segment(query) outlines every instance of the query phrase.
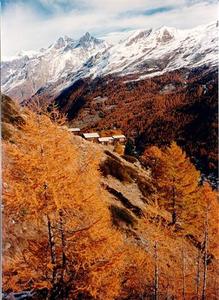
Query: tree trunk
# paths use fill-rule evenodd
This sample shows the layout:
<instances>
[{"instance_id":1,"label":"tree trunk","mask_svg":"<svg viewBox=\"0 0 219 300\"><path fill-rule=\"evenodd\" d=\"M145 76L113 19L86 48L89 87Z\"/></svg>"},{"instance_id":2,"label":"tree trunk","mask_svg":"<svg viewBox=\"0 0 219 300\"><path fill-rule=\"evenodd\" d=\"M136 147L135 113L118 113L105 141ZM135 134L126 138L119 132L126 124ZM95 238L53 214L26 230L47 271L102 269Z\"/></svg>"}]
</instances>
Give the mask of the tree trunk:
<instances>
[{"instance_id":1,"label":"tree trunk","mask_svg":"<svg viewBox=\"0 0 219 300\"><path fill-rule=\"evenodd\" d=\"M61 238L62 252L62 275L63 277L64 270L66 266L66 260L65 249L66 245L65 238L65 234L63 226L64 225L63 218L63 213L61 209L59 212L59 216L60 220L59 222L60 228L59 226Z\"/></svg>"},{"instance_id":2,"label":"tree trunk","mask_svg":"<svg viewBox=\"0 0 219 300\"><path fill-rule=\"evenodd\" d=\"M159 276L158 259L158 255L157 242L155 242L154 249L154 258L155 262L154 277L154 299L157 300L159 299Z\"/></svg>"},{"instance_id":3,"label":"tree trunk","mask_svg":"<svg viewBox=\"0 0 219 300\"><path fill-rule=\"evenodd\" d=\"M202 298L200 299L204 300L206 299L206 295L207 281L207 267L208 251L208 207L206 210L205 228L204 245L204 266L203 277L203 281Z\"/></svg>"},{"instance_id":4,"label":"tree trunk","mask_svg":"<svg viewBox=\"0 0 219 300\"><path fill-rule=\"evenodd\" d=\"M48 232L48 236L50 252L51 262L53 266L52 280L52 284L54 284L55 280L56 273L55 268L55 260L54 243L54 238L52 232L51 220L50 219L48 215L47 216L47 222Z\"/></svg>"},{"instance_id":5,"label":"tree trunk","mask_svg":"<svg viewBox=\"0 0 219 300\"><path fill-rule=\"evenodd\" d=\"M172 193L172 210L173 208L172 215L172 224L175 225L177 220L176 204L176 198L175 183L175 178L173 178L173 182Z\"/></svg>"},{"instance_id":6,"label":"tree trunk","mask_svg":"<svg viewBox=\"0 0 219 300\"><path fill-rule=\"evenodd\" d=\"M177 220L177 216L175 208L174 209L172 215L172 224L175 225Z\"/></svg>"},{"instance_id":7,"label":"tree trunk","mask_svg":"<svg viewBox=\"0 0 219 300\"><path fill-rule=\"evenodd\" d=\"M66 296L66 292L67 292L64 280L64 276L66 269L66 256L65 251L66 245L65 232L64 228L63 211L61 210L59 210L59 227L61 242L62 257L61 268L60 286L60 290L59 299L61 300L67 299Z\"/></svg>"},{"instance_id":8,"label":"tree trunk","mask_svg":"<svg viewBox=\"0 0 219 300\"><path fill-rule=\"evenodd\" d=\"M184 300L186 299L185 292L185 259L184 246L182 249L182 272L183 280L182 289L183 287L182 292L182 299Z\"/></svg>"},{"instance_id":9,"label":"tree trunk","mask_svg":"<svg viewBox=\"0 0 219 300\"><path fill-rule=\"evenodd\" d=\"M198 250L197 263L197 268L196 283L196 299L198 300L199 298L199 294L200 278L200 266L201 252L202 251Z\"/></svg>"}]
</instances>

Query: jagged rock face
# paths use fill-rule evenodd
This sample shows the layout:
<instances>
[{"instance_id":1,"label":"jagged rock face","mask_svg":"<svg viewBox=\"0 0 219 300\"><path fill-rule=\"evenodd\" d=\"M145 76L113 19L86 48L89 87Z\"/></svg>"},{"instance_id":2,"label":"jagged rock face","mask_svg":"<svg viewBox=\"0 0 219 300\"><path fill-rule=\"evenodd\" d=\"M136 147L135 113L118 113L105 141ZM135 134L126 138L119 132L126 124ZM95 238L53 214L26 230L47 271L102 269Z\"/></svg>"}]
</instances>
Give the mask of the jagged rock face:
<instances>
[{"instance_id":1,"label":"jagged rock face","mask_svg":"<svg viewBox=\"0 0 219 300\"><path fill-rule=\"evenodd\" d=\"M91 34L87 32L84 36L81 37L77 45L77 47L82 47L86 49L88 49L92 47L94 47L94 49L96 45L101 45L102 41L98 39L97 39L90 35Z\"/></svg>"},{"instance_id":2,"label":"jagged rock face","mask_svg":"<svg viewBox=\"0 0 219 300\"><path fill-rule=\"evenodd\" d=\"M174 28L164 27L154 30L138 30L130 35L128 38L115 45L109 45L105 41L94 38L88 32L77 41L65 36L60 38L52 45L46 49L42 49L38 52L25 52L16 58L2 63L1 69L2 81L2 91L20 101L28 99L40 90L40 92L45 91L47 95L54 98L64 89L71 85L80 78L93 77L91 78L102 77L111 74L122 76L134 75L136 80L152 77L183 68L193 69L202 66L214 67L217 66L218 43L217 26L216 22L204 26L200 26L190 30L179 30Z\"/></svg>"},{"instance_id":3,"label":"jagged rock face","mask_svg":"<svg viewBox=\"0 0 219 300\"><path fill-rule=\"evenodd\" d=\"M56 49L58 49L62 48L66 45L65 40L63 37L60 37L54 45L53 47Z\"/></svg>"}]
</instances>

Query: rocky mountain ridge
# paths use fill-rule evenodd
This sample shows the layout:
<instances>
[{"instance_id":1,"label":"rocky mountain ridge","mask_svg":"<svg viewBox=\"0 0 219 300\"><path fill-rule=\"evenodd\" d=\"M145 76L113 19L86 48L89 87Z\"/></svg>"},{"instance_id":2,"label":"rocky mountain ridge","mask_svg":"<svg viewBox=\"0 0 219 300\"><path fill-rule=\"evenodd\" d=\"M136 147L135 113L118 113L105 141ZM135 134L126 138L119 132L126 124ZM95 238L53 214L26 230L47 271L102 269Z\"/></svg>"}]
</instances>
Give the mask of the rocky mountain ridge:
<instances>
[{"instance_id":1,"label":"rocky mountain ridge","mask_svg":"<svg viewBox=\"0 0 219 300\"><path fill-rule=\"evenodd\" d=\"M9 60L2 62L1 70L2 78L2 91L6 94L20 101L26 100L36 94L44 94L54 98L59 95L61 91L70 86L80 78L93 78L104 77L109 75L120 76L131 76L131 80L140 80L145 78L152 77L183 68L190 70L204 66L211 68L217 67L218 37L217 33L218 29L216 22L188 30L181 30L174 28L164 26L157 29L141 30L137 30L124 40L114 45L111 45L104 41L96 38L87 33L78 40L66 36L60 38L46 49L42 49L39 51L23 52L18 56Z\"/></svg>"}]
</instances>

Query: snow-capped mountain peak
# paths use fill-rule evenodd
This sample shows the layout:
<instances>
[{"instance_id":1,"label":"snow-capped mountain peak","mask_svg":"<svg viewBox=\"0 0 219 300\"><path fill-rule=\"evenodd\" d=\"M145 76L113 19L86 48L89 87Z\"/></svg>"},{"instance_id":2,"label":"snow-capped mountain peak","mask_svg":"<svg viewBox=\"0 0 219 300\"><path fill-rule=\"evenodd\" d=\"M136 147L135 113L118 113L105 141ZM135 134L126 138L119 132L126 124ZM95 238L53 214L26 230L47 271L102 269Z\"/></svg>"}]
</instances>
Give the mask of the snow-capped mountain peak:
<instances>
[{"instance_id":1,"label":"snow-capped mountain peak","mask_svg":"<svg viewBox=\"0 0 219 300\"><path fill-rule=\"evenodd\" d=\"M74 43L74 40L71 38L67 36L63 36L65 37L59 37L56 42L52 45L50 46L55 49L60 49L65 47L70 44Z\"/></svg>"},{"instance_id":2,"label":"snow-capped mountain peak","mask_svg":"<svg viewBox=\"0 0 219 300\"><path fill-rule=\"evenodd\" d=\"M104 43L104 41L96 38L92 36L89 32L86 32L79 40L76 46L76 47L91 48L91 47L94 48L96 46L100 45Z\"/></svg>"},{"instance_id":3,"label":"snow-capped mountain peak","mask_svg":"<svg viewBox=\"0 0 219 300\"><path fill-rule=\"evenodd\" d=\"M82 43L80 44L85 43L91 41L97 40L92 36L91 35L89 32L87 32L79 39L79 43Z\"/></svg>"},{"instance_id":4,"label":"snow-capped mountain peak","mask_svg":"<svg viewBox=\"0 0 219 300\"><path fill-rule=\"evenodd\" d=\"M196 27L196 28L183 30L165 26L156 29L144 29L132 31L129 36L117 43L112 45L101 39L98 39L87 32L80 39L75 40L68 36L60 37L56 42L46 49L38 51L24 51L17 56L2 63L1 67L2 87L3 92L19 100L27 99L36 93L39 89L48 90L51 95L57 95L61 90L80 78L89 77L104 76L108 74L113 74L116 76L134 75L136 78L141 79L146 77L159 75L176 69L185 68L189 69L202 66L217 67L218 47L218 30L216 22L208 24Z\"/></svg>"},{"instance_id":5,"label":"snow-capped mountain peak","mask_svg":"<svg viewBox=\"0 0 219 300\"><path fill-rule=\"evenodd\" d=\"M151 34L152 30L153 29L148 29L150 30L138 30L134 32L131 36L126 39L126 45L129 46L135 43L137 43L141 40L146 38Z\"/></svg>"},{"instance_id":6,"label":"snow-capped mountain peak","mask_svg":"<svg viewBox=\"0 0 219 300\"><path fill-rule=\"evenodd\" d=\"M177 38L177 29L171 27L163 26L161 28L156 31L157 41L160 43L164 43L168 42L173 39L174 39L176 35Z\"/></svg>"}]
</instances>

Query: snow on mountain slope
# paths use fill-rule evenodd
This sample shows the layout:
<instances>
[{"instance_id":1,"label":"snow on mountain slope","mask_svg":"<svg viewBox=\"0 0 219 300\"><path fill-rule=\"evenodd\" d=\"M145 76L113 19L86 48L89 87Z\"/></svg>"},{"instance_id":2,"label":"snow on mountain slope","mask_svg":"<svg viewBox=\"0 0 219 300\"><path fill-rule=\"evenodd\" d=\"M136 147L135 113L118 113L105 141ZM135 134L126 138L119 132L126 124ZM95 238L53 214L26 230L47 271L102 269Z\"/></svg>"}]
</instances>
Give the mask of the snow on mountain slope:
<instances>
[{"instance_id":1,"label":"snow on mountain slope","mask_svg":"<svg viewBox=\"0 0 219 300\"><path fill-rule=\"evenodd\" d=\"M193 68L205 65L212 67L217 66L218 42L218 28L216 22L210 24L198 27L188 30L181 30L169 27L162 27L156 30L137 30L131 33L129 37L113 45L109 45L107 42L97 39L86 33L81 39L77 41L65 36L60 38L52 45L46 49L42 49L37 52L27 52L22 53L16 58L3 62L1 67L2 83L2 90L3 92L20 100L29 98L40 89L49 91L50 94L56 95L63 89L79 78L88 77L104 76L108 74L113 74L121 76L134 74L140 79L145 77L159 75L166 72L185 67L188 68Z\"/></svg>"},{"instance_id":2,"label":"snow on mountain slope","mask_svg":"<svg viewBox=\"0 0 219 300\"><path fill-rule=\"evenodd\" d=\"M3 61L1 67L1 76L2 78L1 83L3 92L14 97L16 99L27 99L37 92L37 90L52 83L53 84L63 79L66 79L68 75L73 72L77 73L77 72L89 58L98 52L100 53L110 46L105 41L99 40L93 37L87 32L80 40L76 41L68 37L61 37L53 44L46 49L42 49L37 52L23 52L13 59L7 61Z\"/></svg>"},{"instance_id":3,"label":"snow on mountain slope","mask_svg":"<svg viewBox=\"0 0 219 300\"><path fill-rule=\"evenodd\" d=\"M117 73L123 75L133 74L135 73L155 76L158 72L159 74L184 67L196 67L205 64L217 65L218 38L216 24L214 23L205 26L200 26L191 30L178 30L174 28L166 27L162 27L157 30L147 30L137 31L124 41L109 49L90 71L91 75L96 73L99 75L113 73Z\"/></svg>"}]
</instances>

